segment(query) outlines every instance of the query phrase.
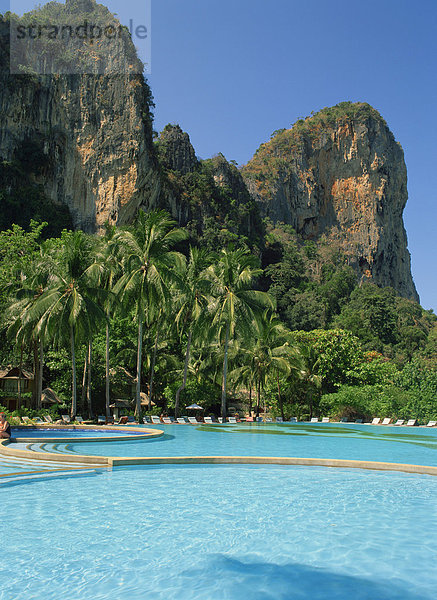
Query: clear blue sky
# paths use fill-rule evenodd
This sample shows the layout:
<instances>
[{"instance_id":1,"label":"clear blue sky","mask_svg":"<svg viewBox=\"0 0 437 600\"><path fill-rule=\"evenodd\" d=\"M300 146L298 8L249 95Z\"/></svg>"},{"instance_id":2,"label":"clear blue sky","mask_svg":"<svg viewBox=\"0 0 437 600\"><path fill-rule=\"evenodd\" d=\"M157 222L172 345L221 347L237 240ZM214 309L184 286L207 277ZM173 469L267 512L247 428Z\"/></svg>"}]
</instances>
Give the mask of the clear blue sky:
<instances>
[{"instance_id":1,"label":"clear blue sky","mask_svg":"<svg viewBox=\"0 0 437 600\"><path fill-rule=\"evenodd\" d=\"M189 133L198 157L207 158L219 152L241 164L247 163L259 145L268 139L274 130L289 126L298 118L345 100L366 101L379 110L404 150L408 173L409 200L404 215L412 261L413 274L423 307L437 309L437 189L434 181L437 168L437 2L433 0L365 0L304 0L152 0L152 61L149 79L155 99L155 129L161 130L167 122L178 123ZM145 0L108 0L107 7L118 13L122 22L140 19ZM13 0L24 6L32 0Z\"/></svg>"}]
</instances>

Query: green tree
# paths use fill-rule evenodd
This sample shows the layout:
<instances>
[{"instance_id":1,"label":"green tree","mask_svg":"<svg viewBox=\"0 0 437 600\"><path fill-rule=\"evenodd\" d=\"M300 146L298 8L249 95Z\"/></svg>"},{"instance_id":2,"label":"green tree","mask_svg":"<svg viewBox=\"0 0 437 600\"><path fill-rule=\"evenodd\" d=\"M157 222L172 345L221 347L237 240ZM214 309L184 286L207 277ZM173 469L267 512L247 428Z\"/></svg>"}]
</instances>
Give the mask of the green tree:
<instances>
[{"instance_id":1,"label":"green tree","mask_svg":"<svg viewBox=\"0 0 437 600\"><path fill-rule=\"evenodd\" d=\"M54 271L50 277L48 287L35 303L31 311L39 319L35 331L45 339L52 339L57 346L70 345L72 365L72 393L71 416L75 418L77 409L76 350L76 344L81 341L89 341L93 333L97 332L100 325L105 322L106 316L98 301L103 295L101 289L91 286L87 271L92 259L93 244L91 239L80 231L76 232L63 232L60 242L55 245L56 260L54 264Z\"/></svg>"},{"instance_id":2,"label":"green tree","mask_svg":"<svg viewBox=\"0 0 437 600\"><path fill-rule=\"evenodd\" d=\"M185 335L187 339L182 384L177 388L175 399L175 416L178 417L180 393L186 388L188 367L190 358L190 353L193 334L197 337L203 337L208 304L208 297L211 287L211 282L206 275L206 269L211 263L211 256L206 250L191 247L190 250L188 263L182 263L179 276L182 286L177 291L176 303L178 310L175 321L180 334Z\"/></svg>"},{"instance_id":3,"label":"green tree","mask_svg":"<svg viewBox=\"0 0 437 600\"><path fill-rule=\"evenodd\" d=\"M150 323L163 306L169 302L170 298L169 283L177 279L175 272L175 267L183 262L183 257L180 253L170 250L178 243L186 238L186 232L175 227L176 224L165 211L153 211L147 215L140 210L134 226L129 229L118 230L113 238L114 250L121 257L123 273L114 288L114 292L120 295L121 301L126 305L133 305L137 322L138 333L137 356L136 412L139 416L141 409L141 375L143 328L146 318Z\"/></svg>"},{"instance_id":4,"label":"green tree","mask_svg":"<svg viewBox=\"0 0 437 600\"><path fill-rule=\"evenodd\" d=\"M213 315L212 325L218 330L218 343L223 345L224 356L223 361L221 410L222 418L226 418L226 403L229 341L238 333L241 337L248 337L253 333L256 321L260 319L266 308L273 308L273 300L267 293L252 289L254 279L262 273L257 259L246 250L229 248L221 250L217 258L217 263L209 268L209 273L212 283L212 295L213 299L210 305L210 309Z\"/></svg>"}]
</instances>

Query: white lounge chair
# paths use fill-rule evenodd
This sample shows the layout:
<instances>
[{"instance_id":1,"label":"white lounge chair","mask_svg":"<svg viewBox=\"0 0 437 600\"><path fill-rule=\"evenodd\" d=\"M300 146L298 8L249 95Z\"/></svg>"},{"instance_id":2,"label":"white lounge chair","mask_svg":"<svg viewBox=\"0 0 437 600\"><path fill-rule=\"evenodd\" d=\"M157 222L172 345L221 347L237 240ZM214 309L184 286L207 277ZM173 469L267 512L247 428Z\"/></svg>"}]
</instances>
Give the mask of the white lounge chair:
<instances>
[{"instance_id":1,"label":"white lounge chair","mask_svg":"<svg viewBox=\"0 0 437 600\"><path fill-rule=\"evenodd\" d=\"M283 418L281 417L276 417L276 423L283 423Z\"/></svg>"},{"instance_id":2,"label":"white lounge chair","mask_svg":"<svg viewBox=\"0 0 437 600\"><path fill-rule=\"evenodd\" d=\"M322 419L322 423L329 423L330 420L329 417L323 417Z\"/></svg>"},{"instance_id":3,"label":"white lounge chair","mask_svg":"<svg viewBox=\"0 0 437 600\"><path fill-rule=\"evenodd\" d=\"M255 421L261 423L263 422L263 418L259 416L257 417L255 417Z\"/></svg>"},{"instance_id":4,"label":"white lounge chair","mask_svg":"<svg viewBox=\"0 0 437 600\"><path fill-rule=\"evenodd\" d=\"M43 417L45 422L53 424L54 421L53 420L51 416L49 415L44 415Z\"/></svg>"},{"instance_id":5,"label":"white lounge chair","mask_svg":"<svg viewBox=\"0 0 437 600\"><path fill-rule=\"evenodd\" d=\"M273 421L274 420L270 417L266 417L265 420L266 423L272 423Z\"/></svg>"},{"instance_id":6,"label":"white lounge chair","mask_svg":"<svg viewBox=\"0 0 437 600\"><path fill-rule=\"evenodd\" d=\"M200 423L197 419L196 417L188 417L188 420L190 424L198 424Z\"/></svg>"},{"instance_id":7,"label":"white lounge chair","mask_svg":"<svg viewBox=\"0 0 437 600\"><path fill-rule=\"evenodd\" d=\"M83 424L84 422L83 418L81 417L83 416L76 416L75 420L80 424Z\"/></svg>"},{"instance_id":8,"label":"white lounge chair","mask_svg":"<svg viewBox=\"0 0 437 600\"><path fill-rule=\"evenodd\" d=\"M170 418L171 417L163 417L162 420L163 423L166 424L171 424L172 422Z\"/></svg>"},{"instance_id":9,"label":"white lounge chair","mask_svg":"<svg viewBox=\"0 0 437 600\"><path fill-rule=\"evenodd\" d=\"M35 423L39 425L44 424L44 421L39 417L35 417L34 419Z\"/></svg>"},{"instance_id":10,"label":"white lounge chair","mask_svg":"<svg viewBox=\"0 0 437 600\"><path fill-rule=\"evenodd\" d=\"M160 417L155 415L153 416L151 416L152 425L153 424L160 424L161 422Z\"/></svg>"},{"instance_id":11,"label":"white lounge chair","mask_svg":"<svg viewBox=\"0 0 437 600\"><path fill-rule=\"evenodd\" d=\"M381 418L379 418L375 417L375 419L374 417L371 423L372 425L376 425L380 424L381 420Z\"/></svg>"},{"instance_id":12,"label":"white lounge chair","mask_svg":"<svg viewBox=\"0 0 437 600\"><path fill-rule=\"evenodd\" d=\"M405 420L403 419L398 419L394 424L394 426L402 426L405 422Z\"/></svg>"},{"instance_id":13,"label":"white lounge chair","mask_svg":"<svg viewBox=\"0 0 437 600\"><path fill-rule=\"evenodd\" d=\"M384 418L381 424L384 425L389 425L392 421L392 419L390 418Z\"/></svg>"},{"instance_id":14,"label":"white lounge chair","mask_svg":"<svg viewBox=\"0 0 437 600\"><path fill-rule=\"evenodd\" d=\"M213 422L212 417L206 416L204 418L204 422L207 424L213 424Z\"/></svg>"},{"instance_id":15,"label":"white lounge chair","mask_svg":"<svg viewBox=\"0 0 437 600\"><path fill-rule=\"evenodd\" d=\"M218 417L218 421L219 423L223 423L223 417Z\"/></svg>"},{"instance_id":16,"label":"white lounge chair","mask_svg":"<svg viewBox=\"0 0 437 600\"><path fill-rule=\"evenodd\" d=\"M236 424L237 422L236 417L228 417L228 422L232 424Z\"/></svg>"},{"instance_id":17,"label":"white lounge chair","mask_svg":"<svg viewBox=\"0 0 437 600\"><path fill-rule=\"evenodd\" d=\"M97 421L99 425L105 425L106 423L106 416L104 415L99 415Z\"/></svg>"},{"instance_id":18,"label":"white lounge chair","mask_svg":"<svg viewBox=\"0 0 437 600\"><path fill-rule=\"evenodd\" d=\"M433 427L437 425L437 421L432 420L428 422L426 426L429 427Z\"/></svg>"},{"instance_id":19,"label":"white lounge chair","mask_svg":"<svg viewBox=\"0 0 437 600\"><path fill-rule=\"evenodd\" d=\"M177 423L182 424L186 424L187 422L184 417L180 417L176 419L177 421Z\"/></svg>"},{"instance_id":20,"label":"white lounge chair","mask_svg":"<svg viewBox=\"0 0 437 600\"><path fill-rule=\"evenodd\" d=\"M289 422L295 423L299 422L298 421L297 417L291 417Z\"/></svg>"},{"instance_id":21,"label":"white lounge chair","mask_svg":"<svg viewBox=\"0 0 437 600\"><path fill-rule=\"evenodd\" d=\"M406 425L409 426L415 426L417 424L417 420L415 419L412 419L408 420Z\"/></svg>"},{"instance_id":22,"label":"white lounge chair","mask_svg":"<svg viewBox=\"0 0 437 600\"><path fill-rule=\"evenodd\" d=\"M71 422L70 416L68 415L61 415L62 420L64 424L70 424Z\"/></svg>"},{"instance_id":23,"label":"white lounge chair","mask_svg":"<svg viewBox=\"0 0 437 600\"><path fill-rule=\"evenodd\" d=\"M32 425L32 422L30 418L26 416L22 416L24 417L21 417L24 424L27 425Z\"/></svg>"},{"instance_id":24,"label":"white lounge chair","mask_svg":"<svg viewBox=\"0 0 437 600\"><path fill-rule=\"evenodd\" d=\"M316 417L312 417L310 422L313 423L318 423L318 418Z\"/></svg>"}]
</instances>

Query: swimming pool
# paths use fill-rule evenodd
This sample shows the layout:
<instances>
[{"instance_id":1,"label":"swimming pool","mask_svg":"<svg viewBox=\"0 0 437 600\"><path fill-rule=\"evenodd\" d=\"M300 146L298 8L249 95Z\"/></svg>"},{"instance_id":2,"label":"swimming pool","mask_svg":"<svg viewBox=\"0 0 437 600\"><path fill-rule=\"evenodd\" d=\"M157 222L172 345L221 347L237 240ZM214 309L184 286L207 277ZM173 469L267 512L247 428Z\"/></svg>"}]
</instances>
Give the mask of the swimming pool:
<instances>
[{"instance_id":1,"label":"swimming pool","mask_svg":"<svg viewBox=\"0 0 437 600\"><path fill-rule=\"evenodd\" d=\"M153 439L88 444L84 441L71 442L66 449L70 452L84 455L137 457L142 456L269 456L328 458L392 462L437 466L437 429L407 428L360 425L325 424L313 425L305 423L296 424L248 424L203 426L179 425L158 425L155 429L163 430L166 435ZM149 425L149 429L155 428Z\"/></svg>"},{"instance_id":2,"label":"swimming pool","mask_svg":"<svg viewBox=\"0 0 437 600\"><path fill-rule=\"evenodd\" d=\"M0 564L1 600L79 600L92 599L241 600L292 599L333 600L434 600L437 583L436 559L437 479L427 476L318 468L320 467L232 466L169 466L124 468L69 478L35 481L31 484L0 488L0 497L5 523L5 559Z\"/></svg>"},{"instance_id":3,"label":"swimming pool","mask_svg":"<svg viewBox=\"0 0 437 600\"><path fill-rule=\"evenodd\" d=\"M262 465L165 465L107 469L83 465L71 472L38 460L39 468L24 476L0 478L0 501L7 524L5 559L0 566L0 575L6 583L0 591L0 600L84 600L131 599L202 600L250 600L307 598L314 600L434 600L437 581L435 528L437 524L437 478L424 475L310 467ZM63 460L74 454L133 456L234 455L281 456L361 457L365 459L436 464L437 430L385 428L360 425L298 425L157 426L166 433L161 438L120 441L78 441L40 444L64 453Z\"/></svg>"}]
</instances>

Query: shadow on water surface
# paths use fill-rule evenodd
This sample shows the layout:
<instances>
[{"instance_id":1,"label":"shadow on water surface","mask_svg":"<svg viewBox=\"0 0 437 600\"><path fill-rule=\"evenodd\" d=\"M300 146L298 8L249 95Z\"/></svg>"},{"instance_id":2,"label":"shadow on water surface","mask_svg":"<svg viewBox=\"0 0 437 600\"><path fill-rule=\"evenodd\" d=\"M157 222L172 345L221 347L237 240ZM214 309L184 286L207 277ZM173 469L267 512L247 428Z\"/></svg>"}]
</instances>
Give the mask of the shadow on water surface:
<instances>
[{"instance_id":1,"label":"shadow on water surface","mask_svg":"<svg viewBox=\"0 0 437 600\"><path fill-rule=\"evenodd\" d=\"M425 595L406 589L409 584L405 582L405 588L399 580L387 581L377 581L351 575L336 573L325 569L293 563L283 565L263 562L247 562L219 554L208 557L206 565L185 571L178 576L178 584L184 589L189 589L193 599L216 598L225 598L231 600L381 600L431 600L432 595ZM214 581L215 587L211 591L211 586Z\"/></svg>"}]
</instances>

